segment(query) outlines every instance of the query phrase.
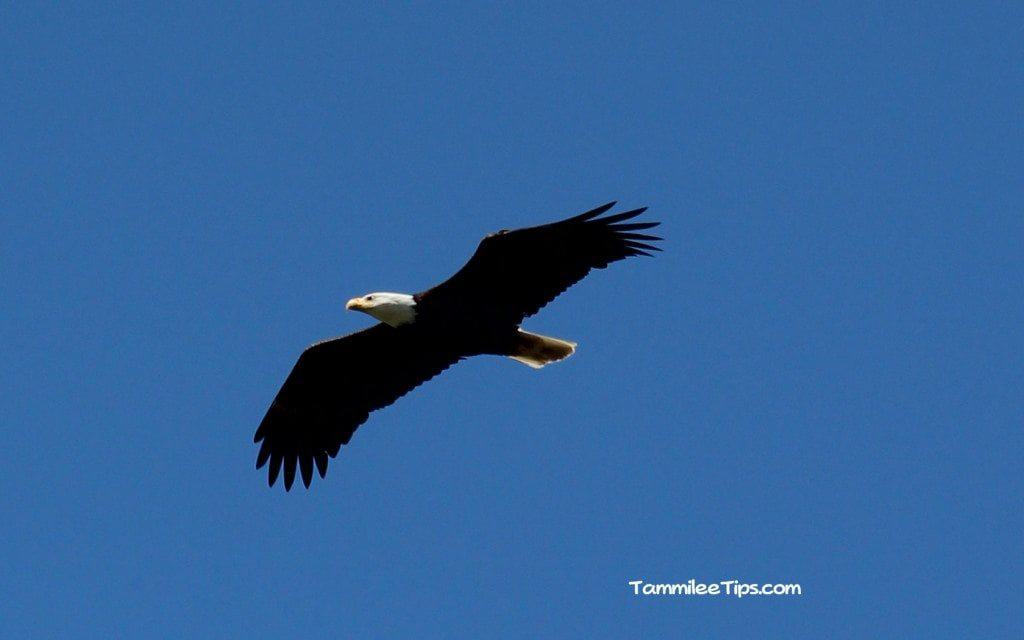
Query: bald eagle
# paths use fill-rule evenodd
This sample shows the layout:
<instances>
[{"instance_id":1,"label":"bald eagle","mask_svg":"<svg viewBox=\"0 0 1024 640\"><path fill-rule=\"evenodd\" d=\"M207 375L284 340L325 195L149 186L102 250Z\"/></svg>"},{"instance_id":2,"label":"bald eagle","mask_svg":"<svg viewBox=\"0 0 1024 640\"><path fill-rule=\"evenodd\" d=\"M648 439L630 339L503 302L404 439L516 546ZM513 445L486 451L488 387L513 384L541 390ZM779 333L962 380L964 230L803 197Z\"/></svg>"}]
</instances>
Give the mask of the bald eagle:
<instances>
[{"instance_id":1,"label":"bald eagle","mask_svg":"<svg viewBox=\"0 0 1024 640\"><path fill-rule=\"evenodd\" d=\"M636 232L658 226L657 222L624 223L642 214L647 207L601 217L617 203L613 202L559 222L486 235L469 261L447 281L418 294L378 292L350 299L345 308L370 314L381 323L356 333L315 343L302 353L255 432L254 443L262 442L256 459L257 470L269 462L268 483L273 487L283 466L285 490L291 489L298 466L305 487L310 487L314 464L322 479L326 474L329 458L334 458L372 411L383 408L464 358L484 354L506 356L536 369L568 357L574 352L577 343L524 331L520 324L594 269L604 268L610 263L661 249L649 244L662 238Z\"/></svg>"}]
</instances>

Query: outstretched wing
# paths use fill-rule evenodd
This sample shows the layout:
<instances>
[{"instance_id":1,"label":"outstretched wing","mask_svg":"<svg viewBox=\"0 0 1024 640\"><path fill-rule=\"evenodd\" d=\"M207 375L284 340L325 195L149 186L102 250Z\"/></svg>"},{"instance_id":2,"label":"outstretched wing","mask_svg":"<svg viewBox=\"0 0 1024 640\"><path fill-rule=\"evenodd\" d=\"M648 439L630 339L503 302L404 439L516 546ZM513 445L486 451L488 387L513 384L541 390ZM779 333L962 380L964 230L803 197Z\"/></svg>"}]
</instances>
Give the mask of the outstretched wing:
<instances>
[{"instance_id":1,"label":"outstretched wing","mask_svg":"<svg viewBox=\"0 0 1024 640\"><path fill-rule=\"evenodd\" d=\"M262 442L255 467L261 468L269 461L269 484L273 486L283 466L285 489L290 490L298 466L306 488L310 485L314 463L321 477L326 476L328 457L335 458L342 444L347 444L358 427L367 420L369 413L386 406L446 369L460 359L460 355L447 351L439 351L430 341L421 339L414 327L394 328L382 323L360 332L314 344L304 351L278 393L255 433L254 442Z\"/></svg>"},{"instance_id":2,"label":"outstretched wing","mask_svg":"<svg viewBox=\"0 0 1024 640\"><path fill-rule=\"evenodd\" d=\"M650 243L662 238L635 232L656 227L658 222L624 223L644 213L646 207L604 217L599 217L617 203L612 202L577 216L550 224L491 234L483 239L469 262L448 280L418 296L418 307L423 308L434 305L485 310L493 320L517 324L539 310L595 268L600 269L613 262L637 255L650 256L649 251L661 251Z\"/></svg>"}]
</instances>

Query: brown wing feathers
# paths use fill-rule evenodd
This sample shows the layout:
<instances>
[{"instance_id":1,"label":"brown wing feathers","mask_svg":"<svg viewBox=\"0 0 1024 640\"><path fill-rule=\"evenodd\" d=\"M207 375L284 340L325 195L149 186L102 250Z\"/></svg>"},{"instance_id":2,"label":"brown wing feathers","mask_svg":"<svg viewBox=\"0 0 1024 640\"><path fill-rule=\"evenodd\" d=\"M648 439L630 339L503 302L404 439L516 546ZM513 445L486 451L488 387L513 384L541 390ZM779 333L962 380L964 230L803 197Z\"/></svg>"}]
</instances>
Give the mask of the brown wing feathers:
<instances>
[{"instance_id":1,"label":"brown wing feathers","mask_svg":"<svg viewBox=\"0 0 1024 640\"><path fill-rule=\"evenodd\" d=\"M329 458L336 457L342 445L347 445L356 429L367 420L369 413L388 405L458 361L459 354L434 350L430 342L419 339L415 331L379 324L366 330L313 345L303 353L272 403L254 436L254 442L262 442L255 466L260 469L269 462L268 481L272 487L283 468L285 489L290 490L298 468L306 488L310 485L314 464L321 477L325 477Z\"/></svg>"},{"instance_id":2,"label":"brown wing feathers","mask_svg":"<svg viewBox=\"0 0 1024 640\"><path fill-rule=\"evenodd\" d=\"M589 271L632 256L649 256L660 249L652 244L662 238L636 232L659 226L658 222L624 223L644 213L645 207L603 217L599 217L614 206L613 202L571 218L550 224L491 234L483 240L468 263L447 281L419 296L427 303L442 306L454 300L469 301L502 321L520 323L524 318L534 314L560 294L587 275Z\"/></svg>"}]
</instances>

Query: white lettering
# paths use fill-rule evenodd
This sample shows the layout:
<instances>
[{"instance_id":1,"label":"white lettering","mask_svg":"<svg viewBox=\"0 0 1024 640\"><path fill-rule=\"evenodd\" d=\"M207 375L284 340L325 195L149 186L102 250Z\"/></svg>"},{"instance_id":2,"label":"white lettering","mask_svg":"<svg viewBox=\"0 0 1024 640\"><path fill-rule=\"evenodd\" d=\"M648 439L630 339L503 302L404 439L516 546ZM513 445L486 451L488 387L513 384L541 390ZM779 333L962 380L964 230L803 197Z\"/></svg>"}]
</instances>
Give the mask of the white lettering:
<instances>
[{"instance_id":1,"label":"white lettering","mask_svg":"<svg viewBox=\"0 0 1024 640\"><path fill-rule=\"evenodd\" d=\"M634 596L653 596L708 595L715 596L724 594L734 596L738 599L748 596L802 595L802 585L795 583L788 584L778 583L743 583L735 579L709 583L699 582L692 578L686 583L648 583L641 579L628 581L628 585L632 588Z\"/></svg>"}]
</instances>

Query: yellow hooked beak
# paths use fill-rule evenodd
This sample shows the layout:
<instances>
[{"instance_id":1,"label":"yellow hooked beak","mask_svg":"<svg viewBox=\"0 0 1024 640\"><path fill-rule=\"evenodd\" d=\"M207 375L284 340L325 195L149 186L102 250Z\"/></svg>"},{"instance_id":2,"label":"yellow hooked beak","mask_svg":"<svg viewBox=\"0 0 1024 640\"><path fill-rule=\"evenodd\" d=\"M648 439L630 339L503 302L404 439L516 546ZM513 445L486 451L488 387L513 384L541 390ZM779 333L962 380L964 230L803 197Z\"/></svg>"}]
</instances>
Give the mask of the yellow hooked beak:
<instances>
[{"instance_id":1,"label":"yellow hooked beak","mask_svg":"<svg viewBox=\"0 0 1024 640\"><path fill-rule=\"evenodd\" d=\"M359 310L361 311L367 308L362 298L351 298L346 304L346 310Z\"/></svg>"}]
</instances>

